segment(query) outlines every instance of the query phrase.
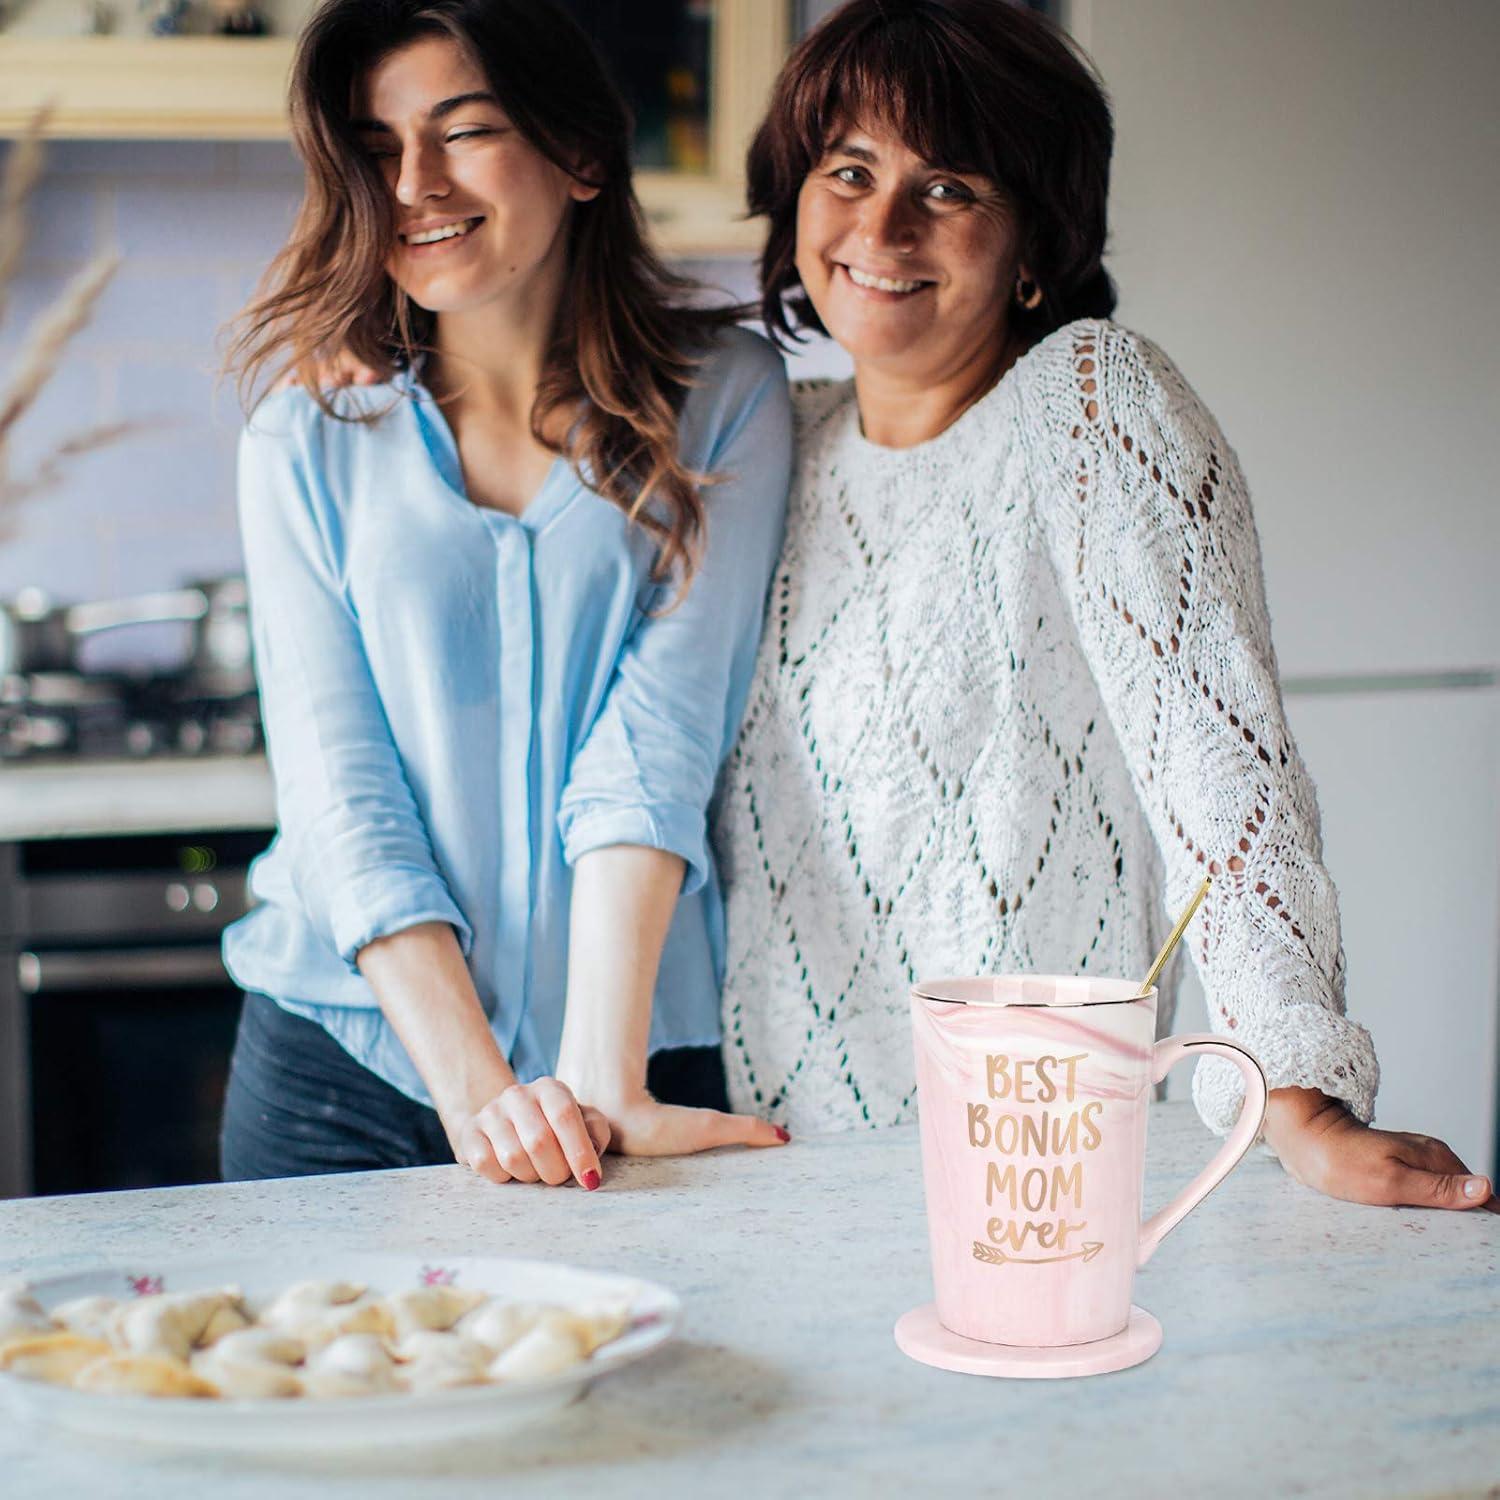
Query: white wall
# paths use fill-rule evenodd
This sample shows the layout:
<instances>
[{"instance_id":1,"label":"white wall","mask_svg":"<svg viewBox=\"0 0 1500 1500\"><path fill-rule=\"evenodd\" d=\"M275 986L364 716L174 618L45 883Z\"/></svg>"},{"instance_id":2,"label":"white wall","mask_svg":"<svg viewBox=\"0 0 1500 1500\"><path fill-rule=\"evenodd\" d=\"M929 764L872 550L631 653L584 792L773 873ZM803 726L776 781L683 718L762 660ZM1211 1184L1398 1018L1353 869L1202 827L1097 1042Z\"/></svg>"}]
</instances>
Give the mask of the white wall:
<instances>
[{"instance_id":1,"label":"white wall","mask_svg":"<svg viewBox=\"0 0 1500 1500\"><path fill-rule=\"evenodd\" d=\"M1072 6L1076 33L1097 61L1115 105L1118 132L1109 263L1122 289L1120 317L1161 341L1220 416L1254 483L1284 666L1293 673L1494 664L1500 654L1500 592L1489 585L1500 542L1495 466L1485 435L1500 411L1500 4L1481 0L1088 0Z\"/></svg>"},{"instance_id":2,"label":"white wall","mask_svg":"<svg viewBox=\"0 0 1500 1500\"><path fill-rule=\"evenodd\" d=\"M1383 1067L1380 1123L1444 1135L1479 1168L1493 1164L1500 852L1500 693L1438 691L1437 672L1473 668L1491 682L1500 656L1500 510L1492 436L1500 410L1500 4L1470 0L1071 0L1063 18L1095 59L1114 102L1118 135L1109 264L1121 287L1120 319L1161 342L1219 416L1249 475L1261 530L1277 648L1293 694L1288 710L1324 803L1327 860L1343 898L1350 1010L1372 1028Z\"/></svg>"}]
</instances>

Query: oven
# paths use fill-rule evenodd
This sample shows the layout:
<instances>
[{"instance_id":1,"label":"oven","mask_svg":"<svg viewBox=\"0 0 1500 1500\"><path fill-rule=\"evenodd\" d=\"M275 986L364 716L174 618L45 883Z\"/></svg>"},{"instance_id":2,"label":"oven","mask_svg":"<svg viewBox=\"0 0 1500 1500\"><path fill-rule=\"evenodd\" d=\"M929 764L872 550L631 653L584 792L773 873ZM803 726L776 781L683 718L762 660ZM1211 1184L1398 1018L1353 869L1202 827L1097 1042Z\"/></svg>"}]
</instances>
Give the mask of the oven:
<instances>
[{"instance_id":1,"label":"oven","mask_svg":"<svg viewBox=\"0 0 1500 1500\"><path fill-rule=\"evenodd\" d=\"M219 959L221 931L246 910L248 862L269 844L269 829L181 834L140 834L44 839L0 845L0 1196L69 1193L217 1181L217 1137L229 1062L241 1000Z\"/></svg>"}]
</instances>

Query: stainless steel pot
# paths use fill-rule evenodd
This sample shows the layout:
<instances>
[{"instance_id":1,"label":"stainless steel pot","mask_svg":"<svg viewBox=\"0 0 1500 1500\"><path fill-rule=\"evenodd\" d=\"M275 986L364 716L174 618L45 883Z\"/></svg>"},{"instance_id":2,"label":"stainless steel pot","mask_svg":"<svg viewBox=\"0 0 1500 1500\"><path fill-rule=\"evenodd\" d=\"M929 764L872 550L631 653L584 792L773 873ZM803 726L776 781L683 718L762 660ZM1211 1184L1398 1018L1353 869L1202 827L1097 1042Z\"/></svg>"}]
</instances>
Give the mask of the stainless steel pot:
<instances>
[{"instance_id":1,"label":"stainless steel pot","mask_svg":"<svg viewBox=\"0 0 1500 1500\"><path fill-rule=\"evenodd\" d=\"M247 594L244 578L232 576L179 588L108 601L61 606L54 605L41 590L26 589L9 603L0 603L0 675L75 671L77 646L86 637L125 625L183 621L194 625L193 646L185 668L208 691L227 693L246 691L253 686Z\"/></svg>"},{"instance_id":2,"label":"stainless steel pot","mask_svg":"<svg viewBox=\"0 0 1500 1500\"><path fill-rule=\"evenodd\" d=\"M0 603L0 675L7 676L19 673L66 670L72 665L73 641L67 629L65 612L54 607L41 590L24 589L14 601Z\"/></svg>"},{"instance_id":3,"label":"stainless steel pot","mask_svg":"<svg viewBox=\"0 0 1500 1500\"><path fill-rule=\"evenodd\" d=\"M6 675L45 672L66 672L76 669L76 648L80 638L122 625L163 621L198 621L208 609L208 599L201 589L193 588L142 595L120 600L65 606L54 605L42 590L26 589L12 602L0 604L0 672Z\"/></svg>"},{"instance_id":4,"label":"stainless steel pot","mask_svg":"<svg viewBox=\"0 0 1500 1500\"><path fill-rule=\"evenodd\" d=\"M189 671L195 682L205 691L229 697L255 688L247 585L243 576L229 576L220 579L202 582L195 586L207 599L207 608L197 622Z\"/></svg>"}]
</instances>

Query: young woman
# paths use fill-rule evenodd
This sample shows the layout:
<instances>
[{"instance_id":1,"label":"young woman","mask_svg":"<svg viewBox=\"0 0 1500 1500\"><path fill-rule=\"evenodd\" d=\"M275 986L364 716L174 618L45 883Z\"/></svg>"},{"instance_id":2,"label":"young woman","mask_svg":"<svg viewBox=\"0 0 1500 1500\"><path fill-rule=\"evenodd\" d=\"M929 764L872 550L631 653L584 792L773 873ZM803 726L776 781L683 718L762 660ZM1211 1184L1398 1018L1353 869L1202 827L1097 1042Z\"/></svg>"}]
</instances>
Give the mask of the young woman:
<instances>
[{"instance_id":1,"label":"young woman","mask_svg":"<svg viewBox=\"0 0 1500 1500\"><path fill-rule=\"evenodd\" d=\"M803 391L797 407L798 467L772 609L741 737L726 770L715 826L730 898L724 1023L732 1100L800 1130L882 1125L911 1117L915 1090L905 996L919 975L1014 970L1143 975L1166 927L1209 870L1217 877L1191 940L1214 1024L1257 1053L1273 1087L1265 1137L1295 1177L1343 1199L1467 1208L1487 1202L1491 1186L1433 1138L1369 1129L1378 1071L1368 1032L1346 1017L1336 894L1323 864L1315 795L1285 722L1268 625L1256 534L1239 465L1216 424L1160 349L1110 322L1115 293L1102 266L1112 128L1107 102L1085 61L1041 18L1000 0L851 0L804 41L786 66L749 159L751 209L770 221L762 267L766 324L783 338L826 332L854 357L853 382ZM1193 1083L1204 1120L1224 1132L1237 1116L1242 1088L1232 1067L1205 1059Z\"/></svg>"},{"instance_id":2,"label":"young woman","mask_svg":"<svg viewBox=\"0 0 1500 1500\"><path fill-rule=\"evenodd\" d=\"M789 410L781 361L766 343L684 303L686 290L645 247L627 159L628 116L585 37L549 0L329 0L303 34L293 81L293 133L308 172L304 207L234 352L245 381L291 368L304 380L258 405L240 453L242 527L280 828L252 878L259 905L226 935L226 962L248 994L226 1104L222 1158L229 1178L458 1161L489 1178L598 1186L604 1148L652 1154L785 1140L785 1130L706 1107L723 1098L716 1051L724 924L704 816L714 777L737 728L782 528L789 471ZM343 346L369 367L373 384L340 393L311 387L319 352Z\"/></svg>"}]
</instances>

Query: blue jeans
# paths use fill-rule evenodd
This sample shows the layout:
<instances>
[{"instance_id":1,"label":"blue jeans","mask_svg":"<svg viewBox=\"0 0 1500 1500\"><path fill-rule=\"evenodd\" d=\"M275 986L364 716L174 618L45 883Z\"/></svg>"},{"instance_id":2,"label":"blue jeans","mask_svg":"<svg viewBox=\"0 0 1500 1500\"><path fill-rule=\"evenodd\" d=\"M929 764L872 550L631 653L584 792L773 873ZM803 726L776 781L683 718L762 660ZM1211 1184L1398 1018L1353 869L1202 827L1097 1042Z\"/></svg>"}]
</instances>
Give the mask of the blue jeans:
<instances>
[{"instance_id":1,"label":"blue jeans","mask_svg":"<svg viewBox=\"0 0 1500 1500\"><path fill-rule=\"evenodd\" d=\"M220 1142L221 1173L229 1181L447 1164L454 1159L436 1111L410 1099L353 1059L320 1025L282 1009L266 996L246 994L231 1064ZM728 1109L727 1090L718 1048L682 1048L659 1051L649 1061L647 1083L653 1094L665 1102Z\"/></svg>"}]
</instances>

